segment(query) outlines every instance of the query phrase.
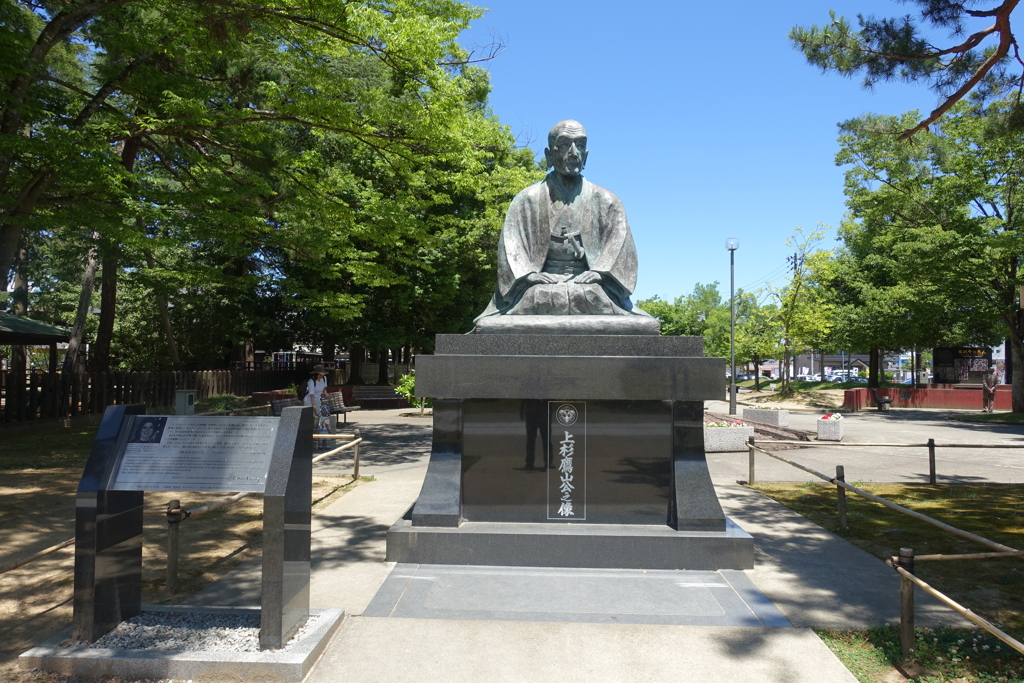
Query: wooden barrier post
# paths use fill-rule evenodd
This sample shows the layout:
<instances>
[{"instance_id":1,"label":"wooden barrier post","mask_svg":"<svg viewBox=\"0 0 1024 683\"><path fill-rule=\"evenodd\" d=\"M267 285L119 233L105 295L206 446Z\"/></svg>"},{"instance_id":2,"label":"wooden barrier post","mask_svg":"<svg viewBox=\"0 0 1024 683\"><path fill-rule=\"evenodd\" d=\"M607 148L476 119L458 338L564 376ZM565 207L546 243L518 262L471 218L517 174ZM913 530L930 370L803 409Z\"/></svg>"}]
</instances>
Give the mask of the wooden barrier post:
<instances>
[{"instance_id":1,"label":"wooden barrier post","mask_svg":"<svg viewBox=\"0 0 1024 683\"><path fill-rule=\"evenodd\" d=\"M935 441L931 437L928 441L929 474L929 485L936 485L936 474L935 451Z\"/></svg>"},{"instance_id":2,"label":"wooden barrier post","mask_svg":"<svg viewBox=\"0 0 1024 683\"><path fill-rule=\"evenodd\" d=\"M360 451L360 446L359 442L360 438L360 430L354 430L355 438L357 441L354 447L354 469L353 476L354 480L359 480Z\"/></svg>"},{"instance_id":3,"label":"wooden barrier post","mask_svg":"<svg viewBox=\"0 0 1024 683\"><path fill-rule=\"evenodd\" d=\"M901 575L900 592L900 637L903 660L909 659L914 651L914 583ZM900 548L899 552L898 565L909 573L914 574L914 552L912 548Z\"/></svg>"},{"instance_id":4,"label":"wooden barrier post","mask_svg":"<svg viewBox=\"0 0 1024 683\"><path fill-rule=\"evenodd\" d=\"M167 552L166 581L166 589L169 594L173 594L176 589L177 572L179 551L179 533L180 523L184 517L180 509L180 500L173 500L168 503L166 513L168 525Z\"/></svg>"},{"instance_id":5,"label":"wooden barrier post","mask_svg":"<svg viewBox=\"0 0 1024 683\"><path fill-rule=\"evenodd\" d=\"M755 482L755 445L754 447L755 438L753 435L748 438L748 486L752 486Z\"/></svg>"},{"instance_id":6,"label":"wooden barrier post","mask_svg":"<svg viewBox=\"0 0 1024 683\"><path fill-rule=\"evenodd\" d=\"M848 527L847 521L846 498L845 488L841 485L837 485L837 499L838 521L840 529L846 530ZM845 482L845 478L844 465L836 465L836 480Z\"/></svg>"}]
</instances>

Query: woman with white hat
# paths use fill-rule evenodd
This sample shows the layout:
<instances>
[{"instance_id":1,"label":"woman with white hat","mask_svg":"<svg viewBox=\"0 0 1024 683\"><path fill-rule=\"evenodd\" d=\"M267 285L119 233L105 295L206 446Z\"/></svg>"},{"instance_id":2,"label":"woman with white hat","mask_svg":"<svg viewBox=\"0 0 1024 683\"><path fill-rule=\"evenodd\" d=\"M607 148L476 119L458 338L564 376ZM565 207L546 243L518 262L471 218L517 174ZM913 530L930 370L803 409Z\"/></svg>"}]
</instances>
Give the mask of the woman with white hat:
<instances>
[{"instance_id":1,"label":"woman with white hat","mask_svg":"<svg viewBox=\"0 0 1024 683\"><path fill-rule=\"evenodd\" d=\"M321 364L318 364L313 367L310 378L307 382L306 393L304 399L304 405L309 405L313 406L315 415L320 416L321 412L322 401L327 398L326 393L327 384L325 367Z\"/></svg>"}]
</instances>

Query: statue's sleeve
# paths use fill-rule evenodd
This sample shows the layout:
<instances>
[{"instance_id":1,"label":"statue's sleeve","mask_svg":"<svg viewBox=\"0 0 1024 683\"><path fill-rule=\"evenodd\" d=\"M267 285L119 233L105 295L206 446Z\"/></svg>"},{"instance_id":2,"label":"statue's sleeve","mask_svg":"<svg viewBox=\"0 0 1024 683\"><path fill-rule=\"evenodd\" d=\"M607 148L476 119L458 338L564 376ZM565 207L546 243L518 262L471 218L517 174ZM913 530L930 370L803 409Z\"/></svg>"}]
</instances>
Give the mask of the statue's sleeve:
<instances>
[{"instance_id":1,"label":"statue's sleeve","mask_svg":"<svg viewBox=\"0 0 1024 683\"><path fill-rule=\"evenodd\" d=\"M637 275L637 257L635 245L622 203L613 193L602 189L598 194L596 206L597 214L595 223L599 238L593 241L600 245L598 255L588 264L590 269L599 273L606 279L611 278L614 282L617 298L626 299L635 288Z\"/></svg>"},{"instance_id":2,"label":"statue's sleeve","mask_svg":"<svg viewBox=\"0 0 1024 683\"><path fill-rule=\"evenodd\" d=\"M540 239L541 211L543 207L540 200L545 198L537 189L543 189L543 183L529 187L518 194L509 207L499 240L498 251L498 291L508 305L518 298L517 293L523 286L522 279L531 273L537 272L542 268L548 245Z\"/></svg>"}]
</instances>

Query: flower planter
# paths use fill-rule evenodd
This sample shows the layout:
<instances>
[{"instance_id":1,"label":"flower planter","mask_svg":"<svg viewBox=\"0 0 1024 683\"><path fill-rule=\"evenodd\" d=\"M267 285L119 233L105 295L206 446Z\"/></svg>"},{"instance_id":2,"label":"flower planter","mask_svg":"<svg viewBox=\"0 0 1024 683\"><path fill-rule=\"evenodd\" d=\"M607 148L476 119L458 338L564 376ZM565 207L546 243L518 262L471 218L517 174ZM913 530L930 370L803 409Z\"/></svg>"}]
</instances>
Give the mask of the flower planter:
<instances>
[{"instance_id":1,"label":"flower planter","mask_svg":"<svg viewBox=\"0 0 1024 683\"><path fill-rule=\"evenodd\" d=\"M754 435L754 428L750 426L743 426L739 427L704 427L704 452L747 452L747 441L749 437Z\"/></svg>"},{"instance_id":2,"label":"flower planter","mask_svg":"<svg viewBox=\"0 0 1024 683\"><path fill-rule=\"evenodd\" d=\"M824 419L820 418L816 420L817 430L817 439L820 441L841 441L844 435L843 428L843 419Z\"/></svg>"},{"instance_id":3,"label":"flower planter","mask_svg":"<svg viewBox=\"0 0 1024 683\"><path fill-rule=\"evenodd\" d=\"M789 411L785 410L780 410L760 408L743 407L743 421L756 422L780 427L784 427L788 426L789 420Z\"/></svg>"}]
</instances>

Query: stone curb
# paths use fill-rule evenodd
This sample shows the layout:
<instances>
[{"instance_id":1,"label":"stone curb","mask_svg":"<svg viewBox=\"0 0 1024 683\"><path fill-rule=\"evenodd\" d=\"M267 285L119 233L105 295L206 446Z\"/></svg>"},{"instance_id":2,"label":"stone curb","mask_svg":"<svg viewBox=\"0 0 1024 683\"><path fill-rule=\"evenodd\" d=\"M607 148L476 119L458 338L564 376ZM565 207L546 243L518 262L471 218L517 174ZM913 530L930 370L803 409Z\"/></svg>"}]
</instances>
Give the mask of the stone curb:
<instances>
[{"instance_id":1,"label":"stone curb","mask_svg":"<svg viewBox=\"0 0 1024 683\"><path fill-rule=\"evenodd\" d=\"M37 668L66 675L94 677L111 676L133 679L189 679L246 682L263 681L270 683L298 683L305 678L341 625L345 615L342 609L310 609L310 616L325 616L316 627L301 636L293 649L285 651L235 652L225 651L203 652L105 649L63 645L70 637L72 630L68 628L19 656L19 663L23 670ZM227 608L184 606L145 605L142 611L210 612L259 612L259 608Z\"/></svg>"}]
</instances>

